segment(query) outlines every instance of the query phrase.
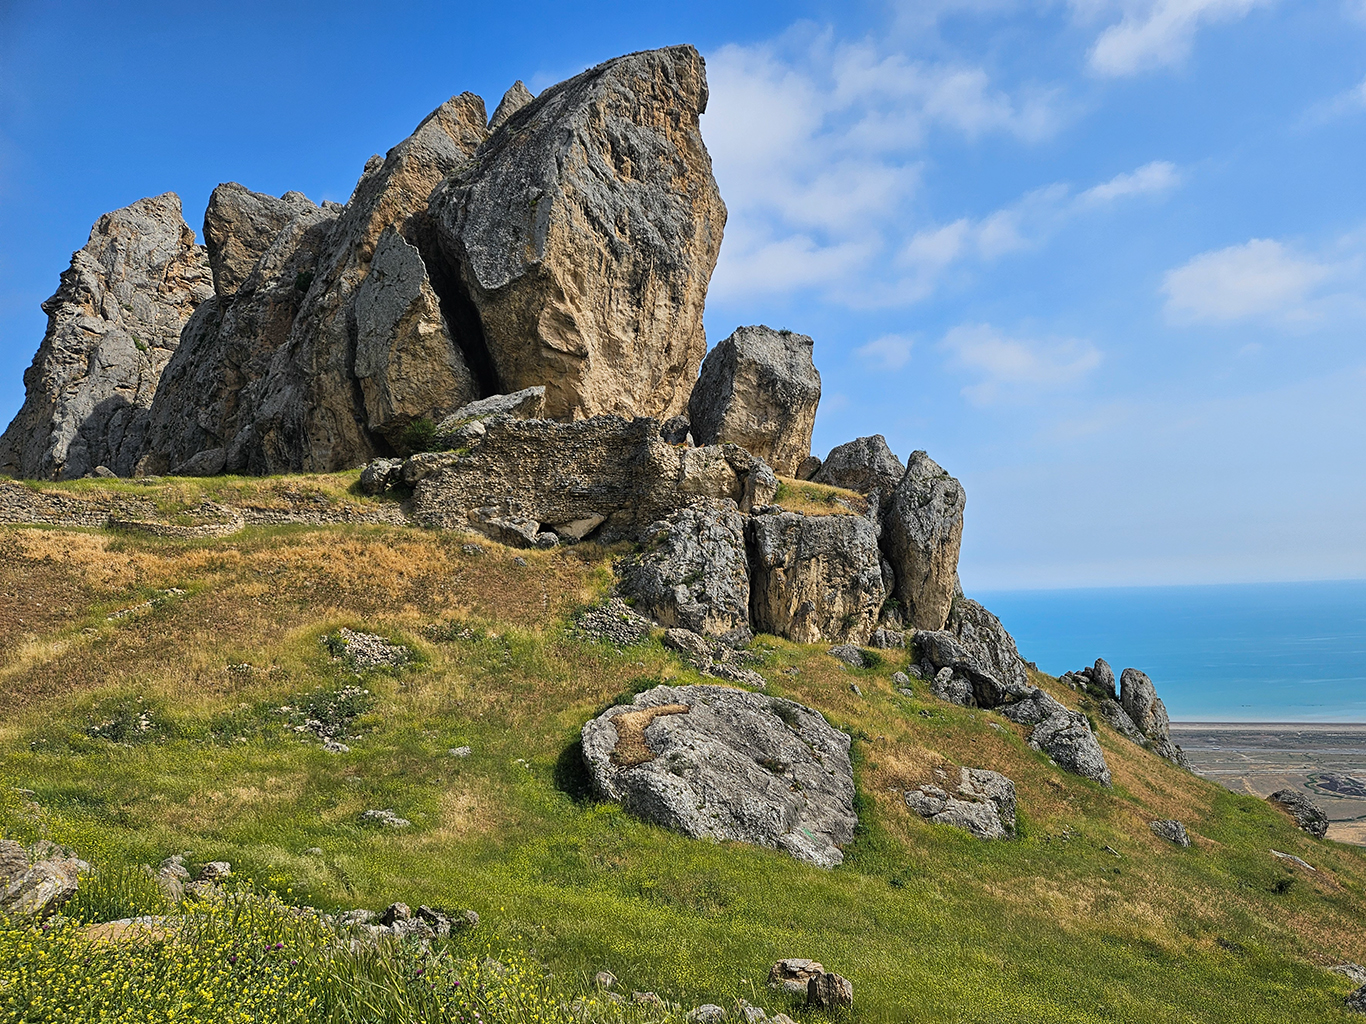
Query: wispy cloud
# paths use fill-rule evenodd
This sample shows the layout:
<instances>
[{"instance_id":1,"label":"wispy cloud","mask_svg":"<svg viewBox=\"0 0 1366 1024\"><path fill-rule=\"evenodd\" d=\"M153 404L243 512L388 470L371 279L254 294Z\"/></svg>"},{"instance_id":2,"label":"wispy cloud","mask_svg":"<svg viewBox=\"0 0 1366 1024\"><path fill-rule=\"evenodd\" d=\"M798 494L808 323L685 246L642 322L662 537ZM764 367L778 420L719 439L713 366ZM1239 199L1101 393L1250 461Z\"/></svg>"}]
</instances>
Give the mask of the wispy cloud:
<instances>
[{"instance_id":1,"label":"wispy cloud","mask_svg":"<svg viewBox=\"0 0 1366 1024\"><path fill-rule=\"evenodd\" d=\"M1175 322L1232 322L1254 317L1303 322L1321 317L1335 290L1340 298L1355 285L1359 289L1360 258L1339 252L1337 259L1300 251L1275 239L1252 239L1242 244L1205 252L1166 273L1162 286L1168 317Z\"/></svg>"},{"instance_id":2,"label":"wispy cloud","mask_svg":"<svg viewBox=\"0 0 1366 1024\"><path fill-rule=\"evenodd\" d=\"M1102 359L1101 352L1088 340L1073 338L1049 338L1039 339L1009 336L988 324L965 324L954 328L945 335L940 346L949 355L951 367L976 375L977 382L964 388L962 393L976 405L990 405L1006 400L1026 400L1075 385L1098 367Z\"/></svg>"},{"instance_id":3,"label":"wispy cloud","mask_svg":"<svg viewBox=\"0 0 1366 1024\"><path fill-rule=\"evenodd\" d=\"M888 334L875 339L861 346L855 350L860 359L890 371L902 369L909 361L914 339L899 334Z\"/></svg>"},{"instance_id":4,"label":"wispy cloud","mask_svg":"<svg viewBox=\"0 0 1366 1024\"><path fill-rule=\"evenodd\" d=\"M1202 25L1239 20L1257 7L1271 4L1276 0L1126 0L1119 4L1095 0L1073 0L1073 7L1080 12L1093 15L1119 7L1122 11L1122 18L1101 32L1089 54L1089 64L1094 72L1106 76L1121 77L1182 63L1189 57L1195 37Z\"/></svg>"}]
</instances>

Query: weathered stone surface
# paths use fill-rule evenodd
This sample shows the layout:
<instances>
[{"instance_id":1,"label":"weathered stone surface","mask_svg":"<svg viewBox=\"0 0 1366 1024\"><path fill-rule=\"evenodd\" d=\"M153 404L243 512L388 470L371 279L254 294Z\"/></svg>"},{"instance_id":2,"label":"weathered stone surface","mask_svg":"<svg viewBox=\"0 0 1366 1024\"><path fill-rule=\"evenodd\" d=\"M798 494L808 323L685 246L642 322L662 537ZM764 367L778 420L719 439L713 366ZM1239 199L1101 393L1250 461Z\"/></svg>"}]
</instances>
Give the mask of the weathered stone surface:
<instances>
[{"instance_id":1,"label":"weathered stone surface","mask_svg":"<svg viewBox=\"0 0 1366 1024\"><path fill-rule=\"evenodd\" d=\"M631 705L613 707L583 726L584 759L600 796L619 801L636 816L698 838L740 841L782 850L818 866L831 867L843 861L840 845L851 841L856 822L849 736L831 727L819 713L793 702L718 686L657 687L636 696Z\"/></svg>"},{"instance_id":2,"label":"weathered stone surface","mask_svg":"<svg viewBox=\"0 0 1366 1024\"><path fill-rule=\"evenodd\" d=\"M1278 805L1290 815L1301 829L1319 838L1325 837L1328 826L1328 818L1317 805L1301 792L1289 789L1284 789L1274 793L1268 798L1270 802Z\"/></svg>"},{"instance_id":3,"label":"weathered stone surface","mask_svg":"<svg viewBox=\"0 0 1366 1024\"><path fill-rule=\"evenodd\" d=\"M883 435L878 434L870 437L862 437L834 448L810 478L815 482L857 491L864 494L877 490L884 505L889 504L897 486L905 475L905 468L898 457L890 450Z\"/></svg>"},{"instance_id":4,"label":"weathered stone surface","mask_svg":"<svg viewBox=\"0 0 1366 1024\"><path fill-rule=\"evenodd\" d=\"M75 857L67 850L45 842L37 844L29 851L14 841L0 840L0 914L44 918L55 912L76 893L81 875L90 871L90 866Z\"/></svg>"},{"instance_id":5,"label":"weathered stone surface","mask_svg":"<svg viewBox=\"0 0 1366 1024\"><path fill-rule=\"evenodd\" d=\"M693 441L690 429L690 424L686 416L681 414L670 417L661 424L661 436L667 443L677 445L691 445Z\"/></svg>"},{"instance_id":6,"label":"weathered stone surface","mask_svg":"<svg viewBox=\"0 0 1366 1024\"><path fill-rule=\"evenodd\" d=\"M214 293L223 300L234 296L283 229L295 216L316 211L317 207L301 193L289 192L280 197L254 192L235 182L219 184L213 191L205 213L204 235L208 261L212 271Z\"/></svg>"},{"instance_id":7,"label":"weathered stone surface","mask_svg":"<svg viewBox=\"0 0 1366 1024\"><path fill-rule=\"evenodd\" d=\"M733 443L766 460L779 475L793 476L810 454L810 442L820 395L821 379L812 362L813 340L806 336L761 326L741 327L707 354L687 406L693 435L698 444Z\"/></svg>"},{"instance_id":8,"label":"weathered stone surface","mask_svg":"<svg viewBox=\"0 0 1366 1024\"><path fill-rule=\"evenodd\" d=\"M635 599L635 607L666 626L680 627L707 636L720 636L748 623L750 580L745 545L745 519L729 501L703 500L651 525L646 531L646 549L641 553L621 560L616 567L622 593Z\"/></svg>"},{"instance_id":9,"label":"weathered stone surface","mask_svg":"<svg viewBox=\"0 0 1366 1024\"><path fill-rule=\"evenodd\" d=\"M446 416L435 428L438 439L447 437L459 428L468 424L498 417L517 419L538 419L543 416L545 404L545 388L541 385L508 394L494 395L468 403Z\"/></svg>"},{"instance_id":10,"label":"weathered stone surface","mask_svg":"<svg viewBox=\"0 0 1366 1024\"><path fill-rule=\"evenodd\" d=\"M853 1008L853 986L851 980L832 972L823 972L808 982L807 1001L808 1005L830 1010Z\"/></svg>"},{"instance_id":11,"label":"weathered stone surface","mask_svg":"<svg viewBox=\"0 0 1366 1024\"><path fill-rule=\"evenodd\" d=\"M1102 701L1099 706L1101 717L1105 720L1123 736L1140 745L1144 745L1145 738L1121 706L1114 700L1107 699Z\"/></svg>"},{"instance_id":12,"label":"weathered stone surface","mask_svg":"<svg viewBox=\"0 0 1366 1024\"><path fill-rule=\"evenodd\" d=\"M362 491L367 494L374 495L382 493L401 480L403 460L382 458L369 463L362 472L359 483Z\"/></svg>"},{"instance_id":13,"label":"weathered stone surface","mask_svg":"<svg viewBox=\"0 0 1366 1024\"><path fill-rule=\"evenodd\" d=\"M1020 699L1032 693L1032 688L1015 678L1002 679L994 668L982 662L975 653L964 645L956 634L946 630L920 630L913 635L916 647L933 672L932 678L941 686L940 678L947 670L948 676L944 679L954 678L962 681L961 689L967 706L994 708Z\"/></svg>"},{"instance_id":14,"label":"weathered stone surface","mask_svg":"<svg viewBox=\"0 0 1366 1024\"><path fill-rule=\"evenodd\" d=\"M1347 1009L1357 1013L1366 1014L1366 985L1355 990L1346 997L1345 1002Z\"/></svg>"},{"instance_id":15,"label":"weathered stone surface","mask_svg":"<svg viewBox=\"0 0 1366 1024\"><path fill-rule=\"evenodd\" d=\"M148 416L149 424L139 471L149 473L175 472L182 475L213 475L229 469L237 473L248 469L240 435L249 427L256 395L277 353L286 344L317 264L342 208L332 203L319 208L293 192L288 201L247 191L236 185L224 185L215 190L209 206L225 218L234 204L249 208L232 223L241 232L243 221L251 223L251 211L263 208L293 213L239 281L241 270L224 267L219 277L228 276L232 289L201 304L184 328L179 345L163 372ZM242 239L220 238L220 253L231 246L233 260L245 260L253 250ZM206 216L205 235L215 237ZM273 220L255 226L264 229Z\"/></svg>"},{"instance_id":16,"label":"weathered stone surface","mask_svg":"<svg viewBox=\"0 0 1366 1024\"><path fill-rule=\"evenodd\" d=\"M278 351L254 401L246 436L235 441L250 472L329 471L359 465L377 453L365 400L358 400L354 362L358 324L363 318L360 293L385 232L393 228L406 242L432 255L435 251L428 214L428 197L443 178L467 164L488 133L483 99L467 92L447 101L420 124L413 134L389 151L385 159L372 158L332 231L294 322L288 343ZM441 317L431 310L425 292L420 321L427 327L426 344L413 351L435 360L422 365L440 381L465 381L452 366L450 324L440 330ZM452 393L444 411L450 411L473 397L464 390ZM417 268L408 257L410 274L417 275ZM424 258L429 275L434 270Z\"/></svg>"},{"instance_id":17,"label":"weathered stone surface","mask_svg":"<svg viewBox=\"0 0 1366 1024\"><path fill-rule=\"evenodd\" d=\"M1191 844L1189 837L1183 823L1176 820L1157 820L1149 823L1150 830L1157 836L1183 848L1188 848Z\"/></svg>"},{"instance_id":18,"label":"weathered stone surface","mask_svg":"<svg viewBox=\"0 0 1366 1024\"><path fill-rule=\"evenodd\" d=\"M863 653L857 645L849 643L843 643L830 648L828 653L837 660L855 668L864 668L865 664Z\"/></svg>"},{"instance_id":19,"label":"weathered stone surface","mask_svg":"<svg viewBox=\"0 0 1366 1024\"><path fill-rule=\"evenodd\" d=\"M905 801L912 810L934 823L960 828L981 839L998 839L1014 837L1016 825L1016 794L1013 782L1000 773L982 769L961 768L957 796L952 796L939 787L928 784L905 793Z\"/></svg>"},{"instance_id":20,"label":"weathered stone surface","mask_svg":"<svg viewBox=\"0 0 1366 1024\"><path fill-rule=\"evenodd\" d=\"M11 881L21 876L27 872L30 866L28 854L24 847L16 841L0 839L0 889L4 888Z\"/></svg>"},{"instance_id":21,"label":"weathered stone surface","mask_svg":"<svg viewBox=\"0 0 1366 1024\"><path fill-rule=\"evenodd\" d=\"M518 111L530 103L535 97L519 78L505 93L490 119L488 126L490 133L496 130Z\"/></svg>"},{"instance_id":22,"label":"weathered stone surface","mask_svg":"<svg viewBox=\"0 0 1366 1024\"><path fill-rule=\"evenodd\" d=\"M1358 964L1347 962L1327 968L1331 972L1341 974L1357 986L1366 986L1366 968Z\"/></svg>"},{"instance_id":23,"label":"weathered stone surface","mask_svg":"<svg viewBox=\"0 0 1366 1024\"><path fill-rule=\"evenodd\" d=\"M1169 717L1164 704L1157 696L1154 685L1148 676L1137 669L1127 668L1121 673L1120 688L1120 703L1134 725L1144 737L1143 744L1160 756L1183 767L1190 767L1182 751L1171 741Z\"/></svg>"},{"instance_id":24,"label":"weathered stone surface","mask_svg":"<svg viewBox=\"0 0 1366 1024\"><path fill-rule=\"evenodd\" d=\"M208 259L182 218L180 199L172 192L103 215L92 229L87 244L75 254L55 294L42 304L49 321L41 344L25 376L25 403L0 439L0 473L27 478L78 479L102 465L129 476L143 446L147 412L159 379L192 312L212 294Z\"/></svg>"},{"instance_id":25,"label":"weathered stone surface","mask_svg":"<svg viewBox=\"0 0 1366 1024\"><path fill-rule=\"evenodd\" d=\"M811 979L825 972L823 965L816 961L804 958L788 958L776 962L771 969L767 982L768 987L796 995L805 996Z\"/></svg>"},{"instance_id":26,"label":"weathered stone surface","mask_svg":"<svg viewBox=\"0 0 1366 1024\"><path fill-rule=\"evenodd\" d=\"M804 643L814 643L824 640L866 644L875 628L885 596L880 566L877 524L859 516L810 516L793 512L751 516L745 526L750 562L750 607L752 628Z\"/></svg>"},{"instance_id":27,"label":"weathered stone surface","mask_svg":"<svg viewBox=\"0 0 1366 1024\"><path fill-rule=\"evenodd\" d=\"M477 385L463 355L450 336L420 252L391 226L381 234L365 277L356 292L355 313L357 335L353 370L363 392L368 430L380 434L395 448L402 448L404 432L418 419L433 419L478 397Z\"/></svg>"},{"instance_id":28,"label":"weathered stone surface","mask_svg":"<svg viewBox=\"0 0 1366 1024\"><path fill-rule=\"evenodd\" d=\"M1112 667L1103 659L1097 658L1094 664L1089 678L1092 686L1112 700L1116 699L1117 694L1115 677Z\"/></svg>"},{"instance_id":29,"label":"weathered stone surface","mask_svg":"<svg viewBox=\"0 0 1366 1024\"><path fill-rule=\"evenodd\" d=\"M546 385L546 414L563 419L612 414L667 417L682 411L706 346L702 318L706 289L718 252L726 215L697 122L708 101L704 62L694 47L680 46L633 54L609 61L545 91L519 110L480 150L471 166L447 180L432 198L442 250L458 272L477 313L497 381L507 390Z\"/></svg>"},{"instance_id":30,"label":"weathered stone surface","mask_svg":"<svg viewBox=\"0 0 1366 1024\"><path fill-rule=\"evenodd\" d=\"M921 630L942 630L947 622L957 586L957 565L962 535L965 492L960 484L920 450L911 455L906 473L896 487L884 518L884 546L894 570L898 597L910 624Z\"/></svg>"},{"instance_id":31,"label":"weathered stone surface","mask_svg":"<svg viewBox=\"0 0 1366 1024\"><path fill-rule=\"evenodd\" d=\"M947 630L955 634L961 646L978 665L997 679L1011 687L1028 687L1030 683L1027 669L1013 639L997 617L978 602L965 598L959 598L953 602L946 626Z\"/></svg>"},{"instance_id":32,"label":"weathered stone surface","mask_svg":"<svg viewBox=\"0 0 1366 1024\"><path fill-rule=\"evenodd\" d=\"M1107 786L1111 785L1111 776L1102 751L1084 715L1065 709L1046 718L1036 725L1030 737L1030 746L1045 753L1063 769Z\"/></svg>"},{"instance_id":33,"label":"weathered stone surface","mask_svg":"<svg viewBox=\"0 0 1366 1024\"><path fill-rule=\"evenodd\" d=\"M820 469L822 465L822 459L813 455L803 460L799 465L795 474L795 478L802 481L811 480Z\"/></svg>"}]
</instances>

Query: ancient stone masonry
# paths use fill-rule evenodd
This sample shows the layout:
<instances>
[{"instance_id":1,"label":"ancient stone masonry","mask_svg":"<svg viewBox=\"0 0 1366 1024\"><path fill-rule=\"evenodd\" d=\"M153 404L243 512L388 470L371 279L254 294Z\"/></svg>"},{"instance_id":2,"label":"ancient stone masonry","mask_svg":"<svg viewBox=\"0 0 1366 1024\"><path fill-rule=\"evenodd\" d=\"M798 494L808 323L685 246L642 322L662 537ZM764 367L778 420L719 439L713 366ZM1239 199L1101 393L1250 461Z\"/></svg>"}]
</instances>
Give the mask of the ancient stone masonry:
<instances>
[{"instance_id":1,"label":"ancient stone masonry","mask_svg":"<svg viewBox=\"0 0 1366 1024\"><path fill-rule=\"evenodd\" d=\"M25 478L75 479L103 466L129 476L142 450L148 410L161 375L178 344L184 326L199 305L212 295L209 261L182 217L179 196L167 193L106 214L93 227L86 245L75 253L56 293L42 305L49 318L46 333L30 368L25 372L26 401L0 440L0 472Z\"/></svg>"},{"instance_id":2,"label":"ancient stone masonry","mask_svg":"<svg viewBox=\"0 0 1366 1024\"><path fill-rule=\"evenodd\" d=\"M708 96L703 59L692 46L681 46L629 55L604 63L521 104L521 96L507 97L494 118L505 117L469 167L448 179L431 199L441 251L455 268L477 314L492 367L503 391L545 384L548 415L562 419L608 414L666 417L682 411L706 347L702 319L706 289L718 255L726 214L698 126Z\"/></svg>"}]
</instances>

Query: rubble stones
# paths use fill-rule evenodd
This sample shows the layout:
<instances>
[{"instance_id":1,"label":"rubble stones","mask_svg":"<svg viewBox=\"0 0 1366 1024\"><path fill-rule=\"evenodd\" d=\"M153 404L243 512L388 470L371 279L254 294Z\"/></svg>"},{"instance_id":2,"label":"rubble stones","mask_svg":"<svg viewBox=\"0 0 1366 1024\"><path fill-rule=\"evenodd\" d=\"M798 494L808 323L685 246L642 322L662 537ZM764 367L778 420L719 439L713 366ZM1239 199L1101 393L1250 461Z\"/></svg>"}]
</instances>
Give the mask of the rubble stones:
<instances>
[{"instance_id":1,"label":"rubble stones","mask_svg":"<svg viewBox=\"0 0 1366 1024\"><path fill-rule=\"evenodd\" d=\"M750 567L750 606L753 628L804 643L832 640L857 644L866 643L877 625L879 612L887 595L883 589L877 526L871 520L857 516L810 516L793 512L751 516L745 525Z\"/></svg>"},{"instance_id":2,"label":"rubble stones","mask_svg":"<svg viewBox=\"0 0 1366 1024\"><path fill-rule=\"evenodd\" d=\"M599 796L618 801L636 816L696 838L740 841L777 849L821 867L833 867L844 859L839 847L851 840L856 822L849 736L831 727L819 713L793 702L719 686L659 686L636 696L630 705L615 706L583 726L583 755Z\"/></svg>"},{"instance_id":3,"label":"rubble stones","mask_svg":"<svg viewBox=\"0 0 1366 1024\"><path fill-rule=\"evenodd\" d=\"M1318 838L1323 838L1326 834L1329 823L1327 817L1317 805L1302 793L1289 789L1283 789L1272 794L1267 800L1278 805L1290 815L1301 829Z\"/></svg>"},{"instance_id":4,"label":"rubble stones","mask_svg":"<svg viewBox=\"0 0 1366 1024\"><path fill-rule=\"evenodd\" d=\"M359 481L362 492L371 495L379 495L402 480L403 459L380 458L370 461L362 472Z\"/></svg>"},{"instance_id":5,"label":"rubble stones","mask_svg":"<svg viewBox=\"0 0 1366 1024\"><path fill-rule=\"evenodd\" d=\"M391 809L371 809L360 813L359 820L361 824L377 825L398 830L410 827L412 823L407 819L400 817Z\"/></svg>"},{"instance_id":6,"label":"rubble stones","mask_svg":"<svg viewBox=\"0 0 1366 1024\"><path fill-rule=\"evenodd\" d=\"M639 643L650 635L652 627L650 620L632 608L620 597L613 597L603 604L587 609L577 617L575 625L577 633L589 639L609 642L620 646L629 646Z\"/></svg>"},{"instance_id":7,"label":"rubble stones","mask_svg":"<svg viewBox=\"0 0 1366 1024\"><path fill-rule=\"evenodd\" d=\"M779 475L793 476L810 454L810 442L820 395L820 377L812 361L813 340L807 336L754 325L739 328L707 354L687 406L693 435L699 445L732 442L766 461Z\"/></svg>"}]
</instances>

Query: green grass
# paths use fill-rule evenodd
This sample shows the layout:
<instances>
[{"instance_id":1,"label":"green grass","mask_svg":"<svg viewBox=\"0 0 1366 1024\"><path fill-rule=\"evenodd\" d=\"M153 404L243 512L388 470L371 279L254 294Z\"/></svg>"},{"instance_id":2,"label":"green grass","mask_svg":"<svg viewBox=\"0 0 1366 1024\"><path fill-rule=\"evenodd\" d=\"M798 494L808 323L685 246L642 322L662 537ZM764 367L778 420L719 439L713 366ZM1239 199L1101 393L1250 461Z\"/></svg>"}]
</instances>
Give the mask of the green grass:
<instances>
[{"instance_id":1,"label":"green grass","mask_svg":"<svg viewBox=\"0 0 1366 1024\"><path fill-rule=\"evenodd\" d=\"M568 626L576 610L605 591L612 553L589 545L559 551L463 553L461 536L375 528L249 530L229 540L184 542L70 531L0 531L0 606L0 629L19 639L0 653L0 830L14 838L59 840L113 872L188 850L192 864L225 858L261 892L327 909L425 903L478 910L481 941L527 952L560 979L584 979L608 968L630 989L653 990L686 1006L743 999L801 1016L762 986L776 958L807 955L854 980L857 1021L1203 1022L1346 1021L1347 982L1322 966L1366 957L1365 866L1359 849L1311 839L1265 802L1232 794L1164 763L1101 726L1114 790L1060 772L1027 746L1025 730L996 716L897 693L889 679L908 656L886 651L879 667L847 671L819 648L762 636L757 643L770 693L813 705L854 736L861 825L844 865L829 873L761 848L687 840L590 799L575 744L583 721L618 698L659 682L702 681L654 639L626 649L579 640ZM939 764L997 768L1016 781L1021 803L1020 839L987 844L913 817L894 793L930 778ZM355 685L370 691L371 701L345 710L348 754L333 755L291 730L297 716L277 712ZM341 626L377 632L417 653L411 666L357 676L320 641ZM1182 851L1151 836L1148 820L1181 818L1196 842ZM360 826L360 811L388 807L415 824L403 833ZM173 585L188 593L114 621L106 616ZM1315 874L1289 869L1267 853L1274 846L1317 866ZM90 726L123 719L113 737Z\"/></svg>"}]
</instances>

